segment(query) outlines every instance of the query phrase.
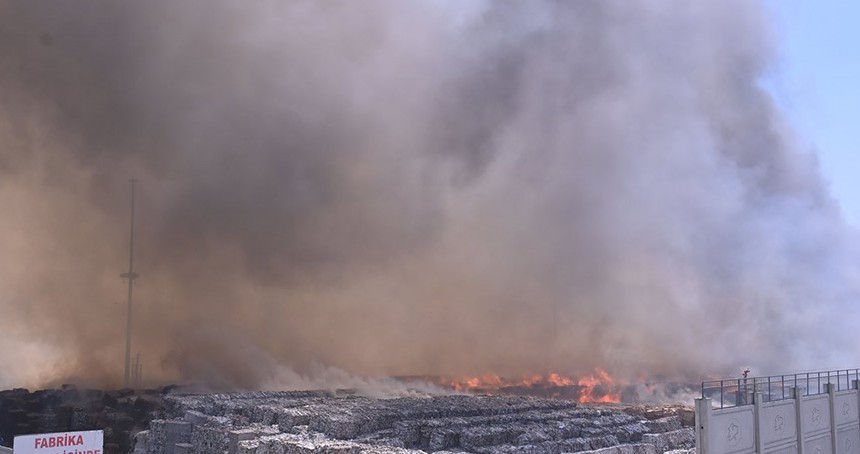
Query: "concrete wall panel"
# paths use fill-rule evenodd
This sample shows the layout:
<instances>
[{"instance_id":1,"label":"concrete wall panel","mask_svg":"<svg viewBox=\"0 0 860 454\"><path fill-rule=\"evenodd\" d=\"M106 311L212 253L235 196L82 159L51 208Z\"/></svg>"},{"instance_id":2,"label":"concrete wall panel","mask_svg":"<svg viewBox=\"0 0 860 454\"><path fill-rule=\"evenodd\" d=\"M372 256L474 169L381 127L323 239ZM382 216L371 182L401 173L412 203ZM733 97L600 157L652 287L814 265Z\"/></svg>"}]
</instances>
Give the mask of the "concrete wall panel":
<instances>
[{"instance_id":1,"label":"concrete wall panel","mask_svg":"<svg viewBox=\"0 0 860 454\"><path fill-rule=\"evenodd\" d=\"M834 411L835 425L840 426L846 424L858 422L858 399L856 390L849 391L845 391L834 393Z\"/></svg>"},{"instance_id":2,"label":"concrete wall panel","mask_svg":"<svg viewBox=\"0 0 860 454\"><path fill-rule=\"evenodd\" d=\"M712 449L709 454L725 454L755 452L755 415L753 406L745 406L726 409L714 410L710 420L710 444Z\"/></svg>"},{"instance_id":3,"label":"concrete wall panel","mask_svg":"<svg viewBox=\"0 0 860 454\"><path fill-rule=\"evenodd\" d=\"M860 427L852 427L841 430L837 433L837 444L836 448L838 454L860 454Z\"/></svg>"},{"instance_id":4,"label":"concrete wall panel","mask_svg":"<svg viewBox=\"0 0 860 454\"><path fill-rule=\"evenodd\" d=\"M797 440L797 426L796 407L795 400L785 400L776 402L763 404L759 415L760 433L765 448L775 445Z\"/></svg>"},{"instance_id":5,"label":"concrete wall panel","mask_svg":"<svg viewBox=\"0 0 860 454\"><path fill-rule=\"evenodd\" d=\"M823 394L807 398L801 399L801 415L803 427L803 436L808 437L821 433L830 431L830 408L829 395ZM811 451L807 451L807 454L816 454Z\"/></svg>"},{"instance_id":6,"label":"concrete wall panel","mask_svg":"<svg viewBox=\"0 0 860 454\"><path fill-rule=\"evenodd\" d=\"M798 454L797 444L795 443L790 445L768 449L765 449L764 454Z\"/></svg>"},{"instance_id":7,"label":"concrete wall panel","mask_svg":"<svg viewBox=\"0 0 860 454\"><path fill-rule=\"evenodd\" d=\"M832 451L831 436L828 432L827 434L819 437L809 439L805 442L804 449L804 454L834 454Z\"/></svg>"}]
</instances>

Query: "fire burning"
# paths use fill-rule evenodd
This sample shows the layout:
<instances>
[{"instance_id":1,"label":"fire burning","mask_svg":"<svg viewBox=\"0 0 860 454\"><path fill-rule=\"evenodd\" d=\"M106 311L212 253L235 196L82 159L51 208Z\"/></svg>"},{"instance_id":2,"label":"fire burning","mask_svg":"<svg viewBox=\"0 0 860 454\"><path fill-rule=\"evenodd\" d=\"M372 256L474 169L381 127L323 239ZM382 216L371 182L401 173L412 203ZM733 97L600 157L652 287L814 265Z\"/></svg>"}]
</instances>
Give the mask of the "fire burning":
<instances>
[{"instance_id":1,"label":"fire burning","mask_svg":"<svg viewBox=\"0 0 860 454\"><path fill-rule=\"evenodd\" d=\"M621 403L621 389L617 381L604 370L597 367L592 374L579 379L578 384L581 388L580 398L579 402L608 403Z\"/></svg>"},{"instance_id":2,"label":"fire burning","mask_svg":"<svg viewBox=\"0 0 860 454\"><path fill-rule=\"evenodd\" d=\"M519 379L509 379L495 374L489 373L482 376L470 377L460 380L442 380L440 384L462 392L497 394L532 395L573 399L581 403L620 403L622 391L624 385L601 368L596 368L591 374L576 378L568 377L552 371L546 375L533 375Z\"/></svg>"}]
</instances>

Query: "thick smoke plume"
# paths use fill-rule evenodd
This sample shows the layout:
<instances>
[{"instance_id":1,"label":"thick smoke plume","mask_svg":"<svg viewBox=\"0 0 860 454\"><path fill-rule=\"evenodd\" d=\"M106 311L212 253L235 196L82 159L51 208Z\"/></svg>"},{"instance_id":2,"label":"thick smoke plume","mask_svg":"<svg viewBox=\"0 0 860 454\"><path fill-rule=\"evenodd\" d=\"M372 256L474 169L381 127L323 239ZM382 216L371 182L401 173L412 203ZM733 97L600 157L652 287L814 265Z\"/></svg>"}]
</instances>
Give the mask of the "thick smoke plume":
<instances>
[{"instance_id":1,"label":"thick smoke plume","mask_svg":"<svg viewBox=\"0 0 860 454\"><path fill-rule=\"evenodd\" d=\"M761 84L774 71L776 51L767 9L751 1L319 2L146 1L142 2L7 2L0 5L0 210L0 385L35 385L70 380L113 386L121 383L125 329L125 283L119 276L127 267L129 178L138 178L137 272L133 350L141 354L146 382L192 381L218 388L255 388L283 382L284 370L305 378L321 363L364 376L586 373L598 366L616 375L694 380L751 365L762 373L854 363L852 306L859 296L856 233L845 224L810 151L801 147Z\"/></svg>"}]
</instances>

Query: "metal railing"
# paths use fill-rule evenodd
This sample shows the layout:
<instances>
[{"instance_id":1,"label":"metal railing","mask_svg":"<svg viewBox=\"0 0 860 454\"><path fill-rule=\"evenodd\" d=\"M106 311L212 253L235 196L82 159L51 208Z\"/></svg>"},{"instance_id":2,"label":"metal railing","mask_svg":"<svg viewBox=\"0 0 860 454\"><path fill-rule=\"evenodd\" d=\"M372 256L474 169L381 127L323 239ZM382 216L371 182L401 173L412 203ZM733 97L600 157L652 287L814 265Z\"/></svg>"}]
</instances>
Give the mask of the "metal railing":
<instances>
[{"instance_id":1,"label":"metal railing","mask_svg":"<svg viewBox=\"0 0 860 454\"><path fill-rule=\"evenodd\" d=\"M791 388L801 388L806 396L826 393L825 384L831 384L835 386L837 391L852 389L852 381L860 379L860 369L844 369L837 370L766 376L762 377L749 377L702 381L701 398L711 398L714 406L722 408L753 404L753 395L760 394L763 402L778 401L792 398Z\"/></svg>"}]
</instances>

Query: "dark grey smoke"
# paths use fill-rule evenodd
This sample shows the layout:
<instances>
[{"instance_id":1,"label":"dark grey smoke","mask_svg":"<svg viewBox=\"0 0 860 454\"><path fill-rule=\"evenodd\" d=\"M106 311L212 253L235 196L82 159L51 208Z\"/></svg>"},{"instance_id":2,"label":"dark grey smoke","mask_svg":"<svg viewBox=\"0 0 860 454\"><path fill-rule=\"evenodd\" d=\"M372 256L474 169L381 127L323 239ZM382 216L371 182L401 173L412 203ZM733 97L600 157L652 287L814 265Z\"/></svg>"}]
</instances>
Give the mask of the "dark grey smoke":
<instances>
[{"instance_id":1,"label":"dark grey smoke","mask_svg":"<svg viewBox=\"0 0 860 454\"><path fill-rule=\"evenodd\" d=\"M845 224L810 151L801 148L760 82L773 73L775 51L767 9L747 0L692 2L281 2L161 1L143 2L5 2L0 9L0 326L9 340L0 350L0 382L10 386L75 379L115 385L122 372L125 304L121 274L126 262L128 177L139 179L138 279L134 349L140 350L149 382L198 381L217 387L255 387L278 381L278 374L312 374L322 363L363 375L588 373L597 366L630 379L642 374L691 380L752 366L759 372L853 364L851 305L858 295L856 232Z\"/></svg>"}]
</instances>

